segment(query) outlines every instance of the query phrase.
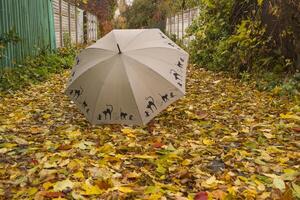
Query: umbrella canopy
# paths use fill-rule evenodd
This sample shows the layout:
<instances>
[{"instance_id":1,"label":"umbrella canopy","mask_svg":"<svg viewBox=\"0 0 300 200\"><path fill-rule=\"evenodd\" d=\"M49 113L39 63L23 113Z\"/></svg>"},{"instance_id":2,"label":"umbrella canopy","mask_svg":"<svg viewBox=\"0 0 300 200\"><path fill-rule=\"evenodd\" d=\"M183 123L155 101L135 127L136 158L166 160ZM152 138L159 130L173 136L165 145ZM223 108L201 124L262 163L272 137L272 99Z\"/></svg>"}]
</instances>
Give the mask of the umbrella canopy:
<instances>
[{"instance_id":1,"label":"umbrella canopy","mask_svg":"<svg viewBox=\"0 0 300 200\"><path fill-rule=\"evenodd\" d=\"M138 29L134 30L114 30L81 52L76 59L76 64L73 68L66 92L69 97L76 103L89 121L93 124L116 124L139 125L146 124L161 111L185 94L186 70L189 55L165 35L158 29Z\"/></svg>"}]
</instances>

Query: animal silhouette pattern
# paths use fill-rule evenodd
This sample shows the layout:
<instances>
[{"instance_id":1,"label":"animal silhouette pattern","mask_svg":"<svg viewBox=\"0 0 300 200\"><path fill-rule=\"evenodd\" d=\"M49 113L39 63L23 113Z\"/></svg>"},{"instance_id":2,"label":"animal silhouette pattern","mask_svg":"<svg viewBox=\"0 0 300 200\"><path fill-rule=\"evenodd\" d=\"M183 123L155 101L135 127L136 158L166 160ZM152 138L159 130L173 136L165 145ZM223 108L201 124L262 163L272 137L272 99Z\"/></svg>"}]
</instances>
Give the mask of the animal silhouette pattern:
<instances>
[{"instance_id":1,"label":"animal silhouette pattern","mask_svg":"<svg viewBox=\"0 0 300 200\"><path fill-rule=\"evenodd\" d=\"M161 97L164 103L168 102L169 101L169 97L168 96L170 95L167 94L163 95L159 94Z\"/></svg>"},{"instance_id":2,"label":"animal silhouette pattern","mask_svg":"<svg viewBox=\"0 0 300 200\"><path fill-rule=\"evenodd\" d=\"M167 103L172 99L176 97L176 94L175 96L174 91L169 92L171 91L167 92L165 93L167 94L163 95L159 94L160 98L161 96L162 101L160 105L161 106L163 106L163 104Z\"/></svg>"},{"instance_id":3,"label":"animal silhouette pattern","mask_svg":"<svg viewBox=\"0 0 300 200\"><path fill-rule=\"evenodd\" d=\"M82 104L83 108L85 109L86 113L89 113L90 109L89 110L88 105L86 101L85 100Z\"/></svg>"},{"instance_id":4,"label":"animal silhouette pattern","mask_svg":"<svg viewBox=\"0 0 300 200\"><path fill-rule=\"evenodd\" d=\"M182 81L181 77L183 76L181 75L174 70L172 69L171 68L170 72L174 77L176 81L178 81L176 80Z\"/></svg>"},{"instance_id":5,"label":"animal silhouette pattern","mask_svg":"<svg viewBox=\"0 0 300 200\"><path fill-rule=\"evenodd\" d=\"M177 65L179 68L183 68L183 64L179 61L178 61Z\"/></svg>"},{"instance_id":6,"label":"animal silhouette pattern","mask_svg":"<svg viewBox=\"0 0 300 200\"><path fill-rule=\"evenodd\" d=\"M77 99L76 100L83 94L83 89L81 86L80 89L73 89L69 91L69 94L74 97L73 98Z\"/></svg>"},{"instance_id":7,"label":"animal silhouette pattern","mask_svg":"<svg viewBox=\"0 0 300 200\"><path fill-rule=\"evenodd\" d=\"M159 32L160 35L162 39L168 39L162 34L164 33Z\"/></svg>"},{"instance_id":8,"label":"animal silhouette pattern","mask_svg":"<svg viewBox=\"0 0 300 200\"><path fill-rule=\"evenodd\" d=\"M150 117L150 110L153 114L155 111L156 109L157 111L157 106L156 106L154 98L151 96L150 96L145 99L147 102L147 104L145 114L146 117Z\"/></svg>"},{"instance_id":9,"label":"animal silhouette pattern","mask_svg":"<svg viewBox=\"0 0 300 200\"><path fill-rule=\"evenodd\" d=\"M170 42L167 44L172 47L175 47L175 45Z\"/></svg>"},{"instance_id":10,"label":"animal silhouette pattern","mask_svg":"<svg viewBox=\"0 0 300 200\"><path fill-rule=\"evenodd\" d=\"M134 116L131 114L125 113L127 112L122 112L122 109L120 109L120 116L121 120L127 120L127 116L128 118L128 120L132 121Z\"/></svg>"},{"instance_id":11,"label":"animal silhouette pattern","mask_svg":"<svg viewBox=\"0 0 300 200\"><path fill-rule=\"evenodd\" d=\"M76 57L76 65L79 65L80 61L79 57Z\"/></svg>"},{"instance_id":12,"label":"animal silhouette pattern","mask_svg":"<svg viewBox=\"0 0 300 200\"><path fill-rule=\"evenodd\" d=\"M157 111L157 108L154 100L152 96L147 97L146 99L148 102L147 106L146 106L148 110L149 108L152 112L153 113L154 113L154 109L151 107L154 107Z\"/></svg>"},{"instance_id":13,"label":"animal silhouette pattern","mask_svg":"<svg viewBox=\"0 0 300 200\"><path fill-rule=\"evenodd\" d=\"M150 117L150 113L147 111L145 111L145 115L146 117Z\"/></svg>"},{"instance_id":14,"label":"animal silhouette pattern","mask_svg":"<svg viewBox=\"0 0 300 200\"><path fill-rule=\"evenodd\" d=\"M170 94L170 98L172 98L176 97L172 91Z\"/></svg>"},{"instance_id":15,"label":"animal silhouette pattern","mask_svg":"<svg viewBox=\"0 0 300 200\"><path fill-rule=\"evenodd\" d=\"M110 121L112 118L113 106L111 105L106 105L107 107L107 109L102 112L104 115L105 120L109 119Z\"/></svg>"}]
</instances>

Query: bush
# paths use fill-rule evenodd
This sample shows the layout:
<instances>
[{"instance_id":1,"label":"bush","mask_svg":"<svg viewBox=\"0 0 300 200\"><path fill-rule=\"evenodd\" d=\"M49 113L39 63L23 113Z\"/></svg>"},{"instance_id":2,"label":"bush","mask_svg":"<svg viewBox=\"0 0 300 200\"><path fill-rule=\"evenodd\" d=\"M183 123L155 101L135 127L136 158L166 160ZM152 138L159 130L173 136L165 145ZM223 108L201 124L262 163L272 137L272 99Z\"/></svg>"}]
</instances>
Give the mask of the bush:
<instances>
[{"instance_id":1,"label":"bush","mask_svg":"<svg viewBox=\"0 0 300 200\"><path fill-rule=\"evenodd\" d=\"M55 52L50 52L42 51L38 56L34 57L27 58L23 63L14 67L6 67L0 70L0 92L7 92L11 90L16 90L29 85L32 83L37 83L46 80L51 74L56 73L60 73L66 69L68 69L72 67L76 53L76 48L72 47L64 48L59 49Z\"/></svg>"},{"instance_id":2,"label":"bush","mask_svg":"<svg viewBox=\"0 0 300 200\"><path fill-rule=\"evenodd\" d=\"M245 0L241 1L233 0L200 0L200 11L199 18L193 22L192 26L188 30L189 35L194 35L196 39L191 42L189 49L192 62L202 67L217 71L226 71L244 80L256 80L258 84L259 88L270 90L281 84L285 91L294 91L289 93L295 93L299 84L299 80L292 75L296 73L296 64L295 59L288 58L283 54L283 50L279 47L277 39L269 32L267 27L262 18L264 10L263 4L268 2L262 1L249 1ZM289 37L293 38L293 32L289 31ZM283 37L288 37L283 34L287 32L282 31ZM251 10L242 10L246 8ZM235 9L238 7L242 9Z\"/></svg>"}]
</instances>

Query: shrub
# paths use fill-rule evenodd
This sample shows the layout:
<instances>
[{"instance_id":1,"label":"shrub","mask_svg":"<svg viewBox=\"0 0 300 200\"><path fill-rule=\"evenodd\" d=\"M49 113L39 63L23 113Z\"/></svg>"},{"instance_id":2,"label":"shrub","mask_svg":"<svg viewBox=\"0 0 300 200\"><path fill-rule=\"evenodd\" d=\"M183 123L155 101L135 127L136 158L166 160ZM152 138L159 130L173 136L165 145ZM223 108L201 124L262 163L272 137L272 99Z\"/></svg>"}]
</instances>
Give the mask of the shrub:
<instances>
[{"instance_id":1,"label":"shrub","mask_svg":"<svg viewBox=\"0 0 300 200\"><path fill-rule=\"evenodd\" d=\"M14 67L6 67L0 70L0 92L8 92L12 90L16 90L28 85L32 83L37 83L46 80L51 74L56 73L61 73L63 70L71 68L73 64L76 52L76 48L72 47L63 48L59 49L55 52L48 52L42 51L38 56L25 59L23 63Z\"/></svg>"}]
</instances>

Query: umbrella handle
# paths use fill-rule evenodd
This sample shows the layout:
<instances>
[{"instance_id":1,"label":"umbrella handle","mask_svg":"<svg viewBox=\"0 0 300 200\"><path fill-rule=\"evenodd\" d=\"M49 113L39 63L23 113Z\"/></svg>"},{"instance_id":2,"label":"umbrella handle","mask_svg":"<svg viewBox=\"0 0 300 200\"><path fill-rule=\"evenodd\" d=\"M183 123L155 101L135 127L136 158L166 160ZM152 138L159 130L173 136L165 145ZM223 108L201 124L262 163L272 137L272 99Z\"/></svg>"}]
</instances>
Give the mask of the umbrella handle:
<instances>
[{"instance_id":1,"label":"umbrella handle","mask_svg":"<svg viewBox=\"0 0 300 200\"><path fill-rule=\"evenodd\" d=\"M120 49L119 44L117 44L118 50L119 50L119 54L123 54L122 53Z\"/></svg>"}]
</instances>

